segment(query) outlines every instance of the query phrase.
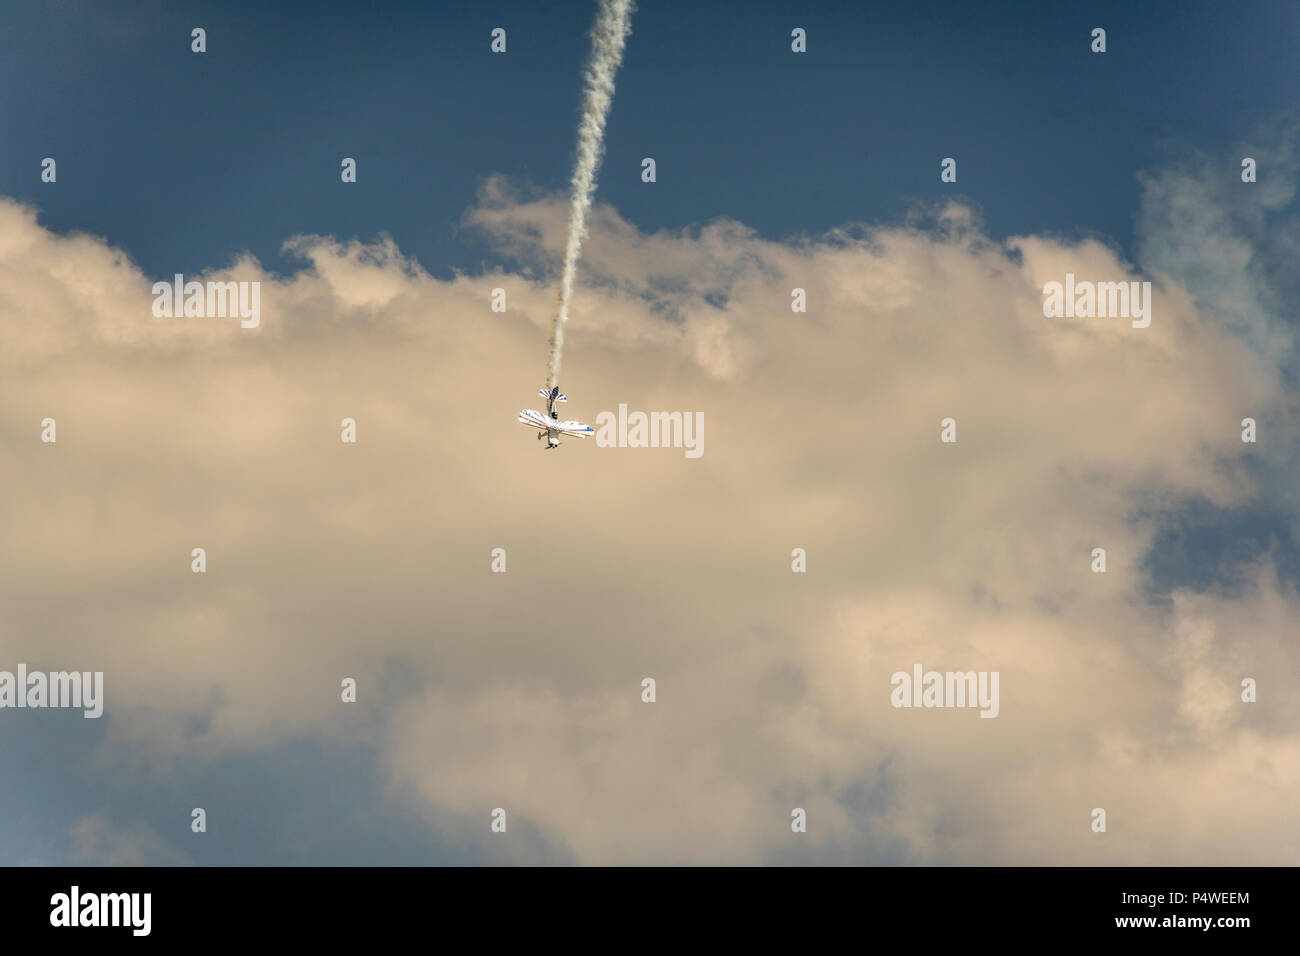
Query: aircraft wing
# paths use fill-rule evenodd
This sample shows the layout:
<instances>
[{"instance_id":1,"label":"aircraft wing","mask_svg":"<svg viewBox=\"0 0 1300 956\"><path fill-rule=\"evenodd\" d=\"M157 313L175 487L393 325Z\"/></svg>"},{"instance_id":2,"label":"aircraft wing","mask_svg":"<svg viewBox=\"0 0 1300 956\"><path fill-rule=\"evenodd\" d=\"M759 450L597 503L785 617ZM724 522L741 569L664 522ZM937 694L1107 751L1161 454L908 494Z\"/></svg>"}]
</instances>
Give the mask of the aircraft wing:
<instances>
[{"instance_id":1,"label":"aircraft wing","mask_svg":"<svg viewBox=\"0 0 1300 956\"><path fill-rule=\"evenodd\" d=\"M579 437L590 437L595 434L595 430L586 424L579 421L557 421L553 420L548 427L563 434Z\"/></svg>"},{"instance_id":2,"label":"aircraft wing","mask_svg":"<svg viewBox=\"0 0 1300 956\"><path fill-rule=\"evenodd\" d=\"M534 410L527 409L520 412L518 417L518 421L525 424L539 429L546 430L556 427L559 423L554 423L545 416Z\"/></svg>"}]
</instances>

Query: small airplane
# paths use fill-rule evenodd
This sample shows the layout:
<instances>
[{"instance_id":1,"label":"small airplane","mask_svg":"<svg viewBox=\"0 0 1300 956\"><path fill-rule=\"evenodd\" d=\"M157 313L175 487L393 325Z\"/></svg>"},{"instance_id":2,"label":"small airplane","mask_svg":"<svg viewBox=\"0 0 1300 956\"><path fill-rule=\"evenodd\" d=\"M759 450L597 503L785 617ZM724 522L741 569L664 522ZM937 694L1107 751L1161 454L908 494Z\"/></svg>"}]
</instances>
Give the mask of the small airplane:
<instances>
[{"instance_id":1,"label":"small airplane","mask_svg":"<svg viewBox=\"0 0 1300 956\"><path fill-rule=\"evenodd\" d=\"M557 386L549 390L544 387L538 391L540 396L547 399L548 415L544 416L537 411L530 409L522 410L517 418L519 422L539 429L537 436L539 440L545 435L548 449L559 447L559 435L570 435L580 437L589 437L595 434L594 429L584 423L577 421L560 421L555 407L557 402L566 402L567 398Z\"/></svg>"}]
</instances>

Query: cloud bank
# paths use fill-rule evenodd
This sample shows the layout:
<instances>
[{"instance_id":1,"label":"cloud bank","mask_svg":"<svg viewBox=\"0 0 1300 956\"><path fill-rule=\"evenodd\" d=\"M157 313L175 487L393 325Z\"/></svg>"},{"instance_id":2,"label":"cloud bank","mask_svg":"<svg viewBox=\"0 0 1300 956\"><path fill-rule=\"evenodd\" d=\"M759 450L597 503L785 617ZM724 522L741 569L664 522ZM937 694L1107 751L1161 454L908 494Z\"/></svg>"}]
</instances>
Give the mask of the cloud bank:
<instances>
[{"instance_id":1,"label":"cloud bank","mask_svg":"<svg viewBox=\"0 0 1300 956\"><path fill-rule=\"evenodd\" d=\"M1245 288L1233 321L1173 266L1205 255L1215 229L1182 251L1156 233L1196 191L1196 178L1151 180L1147 248L1162 250L1145 273L1102 241L1033 236L991 241L969 205L922 210L913 221L774 242L731 220L645 235L607 206L595 207L568 330L564 387L576 418L619 407L704 413L707 453L569 445L546 456L513 417L533 398L566 234L566 202L492 178L464 220L520 267L438 281L393 244L294 238L303 271L277 279L246 258L203 279L262 282L260 329L228 319L155 319L149 277L100 238L50 234L27 207L0 201L0 448L9 547L0 552L0 665L105 672L104 774L133 774L144 763L178 768L303 737L366 741L381 757L379 787L413 806L442 836L503 862L1252 864L1300 861L1296 592L1267 552L1234 569L1231 586L1159 593L1143 565L1161 527L1189 501L1230 510L1258 504L1292 454L1283 425L1296 398L1277 342L1290 339L1265 308L1270 279L1251 271L1249 249L1220 266ZM1000 671L1000 715L890 707L890 674L919 662L928 669ZM1041 287L1069 273L1105 281L1153 280L1154 321L1043 318ZM135 839L106 833L117 812L80 824L82 843L130 846L130 859L185 858L184 838L156 820L134 821ZM1260 422L1259 444L1241 442L1242 418ZM507 809L507 834L488 831L492 808ZM340 702L342 678L357 679L358 703ZM808 833L791 833L792 808L807 809ZM356 419L358 443L340 442L341 419ZM1259 681L1259 702L1240 701L1245 677ZM57 419L57 444L39 441L45 417ZM190 572L194 547L207 549L207 573ZM507 573L491 572L491 549L506 549ZM956 420L957 443L940 442L942 419ZM1090 570L1095 547L1107 549L1107 573ZM807 313L791 312L793 288L806 290ZM807 573L791 573L794 548L806 550ZM1107 833L1089 828L1096 807L1107 810ZM506 289L507 312L490 310L494 288ZM656 703L640 700L645 677L657 681Z\"/></svg>"}]
</instances>

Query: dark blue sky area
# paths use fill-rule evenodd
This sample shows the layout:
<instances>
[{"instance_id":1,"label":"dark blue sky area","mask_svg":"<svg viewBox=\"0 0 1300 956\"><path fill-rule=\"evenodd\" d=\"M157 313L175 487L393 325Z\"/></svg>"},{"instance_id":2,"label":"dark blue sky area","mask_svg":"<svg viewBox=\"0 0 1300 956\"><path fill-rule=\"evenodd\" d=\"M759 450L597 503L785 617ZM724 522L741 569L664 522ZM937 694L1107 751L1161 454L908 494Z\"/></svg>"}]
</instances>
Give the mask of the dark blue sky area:
<instances>
[{"instance_id":1,"label":"dark blue sky area","mask_svg":"<svg viewBox=\"0 0 1300 956\"><path fill-rule=\"evenodd\" d=\"M1139 171L1189 147L1221 156L1300 101L1300 3L1099 3L889 4L668 3L645 0L638 9L608 129L608 152L597 195L647 232L731 215L772 237L819 232L843 222L894 220L914 201L959 194L981 204L991 234L1103 232L1130 251ZM52 2L8 7L0 35L1 193L36 203L51 228L90 230L125 248L151 276L221 266L246 248L273 269L296 267L278 254L284 239L303 232L370 239L385 231L436 276L496 261L476 237L455 227L483 177L498 172L550 189L565 190L572 162L580 80L595 3L130 3ZM338 165L344 155L358 158L359 183L342 185ZM492 55L488 35L495 25L508 30L509 53ZM41 184L39 162L46 155L58 160L58 184ZM939 183L939 160L958 159L957 186ZM1109 53L1088 52L1092 27L1107 28ZM789 52L792 27L808 30L808 54ZM208 53L189 52L193 26L208 30ZM658 183L639 182L643 156L658 160Z\"/></svg>"}]
</instances>

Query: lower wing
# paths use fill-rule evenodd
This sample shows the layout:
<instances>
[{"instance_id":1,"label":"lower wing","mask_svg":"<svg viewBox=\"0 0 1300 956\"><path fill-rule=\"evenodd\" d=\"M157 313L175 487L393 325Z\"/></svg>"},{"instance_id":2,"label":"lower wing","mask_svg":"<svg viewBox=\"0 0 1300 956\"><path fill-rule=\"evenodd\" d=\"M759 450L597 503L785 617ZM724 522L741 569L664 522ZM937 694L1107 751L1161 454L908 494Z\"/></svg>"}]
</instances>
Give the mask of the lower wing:
<instances>
[{"instance_id":1,"label":"lower wing","mask_svg":"<svg viewBox=\"0 0 1300 956\"><path fill-rule=\"evenodd\" d=\"M553 421L550 427L554 430L566 435L570 435L578 437L590 437L594 435L594 429L584 423L577 421Z\"/></svg>"}]
</instances>

